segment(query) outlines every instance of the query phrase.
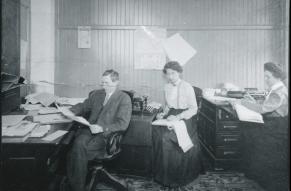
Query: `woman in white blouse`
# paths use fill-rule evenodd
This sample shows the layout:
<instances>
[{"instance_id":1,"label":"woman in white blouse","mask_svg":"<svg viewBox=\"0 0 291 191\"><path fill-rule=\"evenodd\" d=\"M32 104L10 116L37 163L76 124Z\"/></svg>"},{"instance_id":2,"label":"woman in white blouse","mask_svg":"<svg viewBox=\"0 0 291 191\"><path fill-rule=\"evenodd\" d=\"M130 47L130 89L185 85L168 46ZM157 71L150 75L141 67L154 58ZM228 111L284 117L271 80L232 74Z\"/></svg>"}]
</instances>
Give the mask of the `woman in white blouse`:
<instances>
[{"instance_id":1,"label":"woman in white blouse","mask_svg":"<svg viewBox=\"0 0 291 191\"><path fill-rule=\"evenodd\" d=\"M200 152L196 126L196 118L194 117L197 113L197 104L194 90L191 84L181 79L180 77L183 70L179 63L174 61L170 61L164 67L163 72L168 82L165 86L164 90L165 98L165 106L163 112L157 115L158 119L164 118L170 121L181 120L185 122L187 128L187 132L191 139L194 146L189 151L185 152L179 147L176 135L174 131L165 127L159 127L155 126L153 129L153 150L154 154L153 167L154 177L156 181L167 187L174 188L183 186L194 180L198 176L201 169Z\"/></svg>"}]
</instances>

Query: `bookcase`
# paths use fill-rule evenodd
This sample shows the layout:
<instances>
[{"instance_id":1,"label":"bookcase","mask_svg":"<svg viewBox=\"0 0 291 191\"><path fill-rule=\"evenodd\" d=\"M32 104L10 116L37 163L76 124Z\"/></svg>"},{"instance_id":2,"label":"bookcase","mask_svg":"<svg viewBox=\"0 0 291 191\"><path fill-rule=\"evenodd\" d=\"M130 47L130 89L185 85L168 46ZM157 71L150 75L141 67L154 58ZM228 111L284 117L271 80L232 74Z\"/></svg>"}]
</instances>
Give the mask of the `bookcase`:
<instances>
[{"instance_id":1,"label":"bookcase","mask_svg":"<svg viewBox=\"0 0 291 191\"><path fill-rule=\"evenodd\" d=\"M202 98L202 99L198 115L198 134L203 153L206 159L210 160L211 167L215 170L219 170L238 169L241 158L241 135L240 128L241 124L237 117L236 113L228 103L216 102L212 101Z\"/></svg>"}]
</instances>

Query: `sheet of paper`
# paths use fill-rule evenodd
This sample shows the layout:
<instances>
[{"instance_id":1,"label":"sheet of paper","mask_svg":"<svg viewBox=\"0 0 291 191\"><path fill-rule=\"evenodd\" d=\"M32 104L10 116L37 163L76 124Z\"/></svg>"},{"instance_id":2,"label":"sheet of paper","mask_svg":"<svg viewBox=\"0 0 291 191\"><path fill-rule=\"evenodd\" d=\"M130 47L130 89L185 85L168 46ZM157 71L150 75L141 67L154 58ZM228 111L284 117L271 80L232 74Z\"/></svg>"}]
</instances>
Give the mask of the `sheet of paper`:
<instances>
[{"instance_id":1,"label":"sheet of paper","mask_svg":"<svg viewBox=\"0 0 291 191\"><path fill-rule=\"evenodd\" d=\"M88 126L90 126L90 123L84 118L80 116L75 116L75 114L71 111L70 111L68 107L60 107L57 105L58 110L62 112L62 114L69 118L82 124Z\"/></svg>"},{"instance_id":2,"label":"sheet of paper","mask_svg":"<svg viewBox=\"0 0 291 191\"><path fill-rule=\"evenodd\" d=\"M16 125L20 123L26 116L27 115L4 115L0 116L2 117L2 126L6 126L4 127Z\"/></svg>"},{"instance_id":3,"label":"sheet of paper","mask_svg":"<svg viewBox=\"0 0 291 191\"><path fill-rule=\"evenodd\" d=\"M240 104L236 103L235 105L234 103L234 107L237 113L239 120L242 121L252 122L259 123L264 123L263 118L261 114L251 110Z\"/></svg>"},{"instance_id":4,"label":"sheet of paper","mask_svg":"<svg viewBox=\"0 0 291 191\"><path fill-rule=\"evenodd\" d=\"M141 29L137 29L134 34L134 41L135 45L134 52L134 65L135 69L146 69L150 70L154 69L158 70L162 69L166 61L166 55L163 48L162 41L166 39L166 29L162 28L154 27L148 27L142 26Z\"/></svg>"},{"instance_id":5,"label":"sheet of paper","mask_svg":"<svg viewBox=\"0 0 291 191\"><path fill-rule=\"evenodd\" d=\"M174 130L176 134L179 146L180 146L183 151L183 152L187 152L188 150L194 146L191 139L190 139L185 122L182 120L178 120L180 121L174 121L172 122L172 126L174 126Z\"/></svg>"},{"instance_id":6,"label":"sheet of paper","mask_svg":"<svg viewBox=\"0 0 291 191\"><path fill-rule=\"evenodd\" d=\"M68 107L59 107L57 104L57 109L64 115L68 117L75 116L75 114L71 111L70 110Z\"/></svg>"},{"instance_id":7,"label":"sheet of paper","mask_svg":"<svg viewBox=\"0 0 291 191\"><path fill-rule=\"evenodd\" d=\"M166 39L163 43L164 50L165 50L167 55L170 60L177 61L183 66L184 65L195 55L197 51L186 41L185 41L179 33L176 34Z\"/></svg>"},{"instance_id":8,"label":"sheet of paper","mask_svg":"<svg viewBox=\"0 0 291 191\"><path fill-rule=\"evenodd\" d=\"M152 125L163 126L172 127L174 130L177 137L179 146L180 146L183 151L183 152L187 152L189 149L193 147L193 144L191 140L187 131L187 129L184 121L181 120L177 121L169 121L165 119L160 119L152 122Z\"/></svg>"},{"instance_id":9,"label":"sheet of paper","mask_svg":"<svg viewBox=\"0 0 291 191\"><path fill-rule=\"evenodd\" d=\"M84 118L80 116L69 116L70 119L71 117L71 119L80 123L87 126L90 126L90 123Z\"/></svg>"},{"instance_id":10,"label":"sheet of paper","mask_svg":"<svg viewBox=\"0 0 291 191\"><path fill-rule=\"evenodd\" d=\"M152 125L161 126L170 126L171 125L169 121L166 119L159 119L154 121L153 120Z\"/></svg>"},{"instance_id":11,"label":"sheet of paper","mask_svg":"<svg viewBox=\"0 0 291 191\"><path fill-rule=\"evenodd\" d=\"M91 48L91 26L78 26L78 48Z\"/></svg>"},{"instance_id":12,"label":"sheet of paper","mask_svg":"<svg viewBox=\"0 0 291 191\"><path fill-rule=\"evenodd\" d=\"M51 126L52 125L41 125L33 129L30 135L30 137L42 137L50 130Z\"/></svg>"},{"instance_id":13,"label":"sheet of paper","mask_svg":"<svg viewBox=\"0 0 291 191\"><path fill-rule=\"evenodd\" d=\"M55 131L54 133L48 135L44 138L41 140L48 141L52 141L62 136L68 132L69 131L61 130L57 130L59 131Z\"/></svg>"}]
</instances>

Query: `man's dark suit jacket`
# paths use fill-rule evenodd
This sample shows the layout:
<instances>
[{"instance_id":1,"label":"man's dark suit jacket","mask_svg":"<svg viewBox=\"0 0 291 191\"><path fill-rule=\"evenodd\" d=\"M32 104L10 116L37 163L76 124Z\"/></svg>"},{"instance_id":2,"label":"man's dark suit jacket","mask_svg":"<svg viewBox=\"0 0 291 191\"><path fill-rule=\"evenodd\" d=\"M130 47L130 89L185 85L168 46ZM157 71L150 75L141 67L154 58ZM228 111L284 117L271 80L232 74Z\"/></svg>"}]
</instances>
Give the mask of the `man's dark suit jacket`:
<instances>
[{"instance_id":1,"label":"man's dark suit jacket","mask_svg":"<svg viewBox=\"0 0 291 191\"><path fill-rule=\"evenodd\" d=\"M70 110L77 115L88 116L87 118L90 124L97 124L103 127L104 134L105 136L112 132L117 131L126 130L129 124L131 118L132 110L132 105L130 97L126 93L122 91L117 89L110 97L110 98L104 106L103 105L106 94L102 88L101 90L95 90L89 93L89 97L82 103L75 105Z\"/></svg>"}]
</instances>

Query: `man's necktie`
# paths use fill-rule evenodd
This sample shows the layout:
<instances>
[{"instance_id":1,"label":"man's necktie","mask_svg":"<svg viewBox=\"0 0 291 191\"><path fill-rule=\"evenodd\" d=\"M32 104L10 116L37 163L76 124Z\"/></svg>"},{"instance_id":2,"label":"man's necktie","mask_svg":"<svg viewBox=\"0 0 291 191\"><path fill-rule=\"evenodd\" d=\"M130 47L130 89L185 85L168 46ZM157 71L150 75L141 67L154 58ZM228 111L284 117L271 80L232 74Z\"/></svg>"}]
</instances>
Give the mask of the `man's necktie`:
<instances>
[{"instance_id":1,"label":"man's necktie","mask_svg":"<svg viewBox=\"0 0 291 191\"><path fill-rule=\"evenodd\" d=\"M106 94L103 105L105 105L108 101L110 97L109 94Z\"/></svg>"}]
</instances>

